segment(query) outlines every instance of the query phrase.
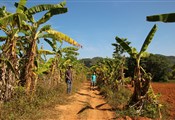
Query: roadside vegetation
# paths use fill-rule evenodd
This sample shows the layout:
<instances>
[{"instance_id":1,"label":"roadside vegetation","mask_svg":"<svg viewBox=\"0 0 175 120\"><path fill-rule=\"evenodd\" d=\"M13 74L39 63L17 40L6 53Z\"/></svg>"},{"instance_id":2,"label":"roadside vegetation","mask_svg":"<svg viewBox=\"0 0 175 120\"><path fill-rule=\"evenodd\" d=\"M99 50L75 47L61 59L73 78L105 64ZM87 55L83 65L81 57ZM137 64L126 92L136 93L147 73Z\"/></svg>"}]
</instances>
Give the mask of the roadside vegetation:
<instances>
[{"instance_id":1,"label":"roadside vegetation","mask_svg":"<svg viewBox=\"0 0 175 120\"><path fill-rule=\"evenodd\" d=\"M67 12L66 2L61 2L57 4L45 4L33 6L30 8L26 8L27 0L19 0L19 3L14 3L14 7L16 7L16 13L11 13L6 10L6 6L0 7L0 30L4 32L4 36L0 36L0 43L1 41L0 50L0 115L0 119L8 120L15 119L33 119L37 116L40 116L40 110L59 103L60 104L66 102L66 87L64 78L64 74L67 67L70 63L73 67L73 77L75 81L75 85L74 92L76 90L82 81L86 79L85 77L86 71L86 67L78 61L77 57L79 53L77 51L82 46L70 37L62 33L51 28L51 25L46 25L45 23L54 16L57 15L62 14ZM46 13L40 18L35 20L34 15L41 12ZM75 47L62 47L63 42L67 42ZM53 50L47 50L44 48L44 44L49 44ZM53 57L48 57L49 54Z\"/></svg>"}]
</instances>

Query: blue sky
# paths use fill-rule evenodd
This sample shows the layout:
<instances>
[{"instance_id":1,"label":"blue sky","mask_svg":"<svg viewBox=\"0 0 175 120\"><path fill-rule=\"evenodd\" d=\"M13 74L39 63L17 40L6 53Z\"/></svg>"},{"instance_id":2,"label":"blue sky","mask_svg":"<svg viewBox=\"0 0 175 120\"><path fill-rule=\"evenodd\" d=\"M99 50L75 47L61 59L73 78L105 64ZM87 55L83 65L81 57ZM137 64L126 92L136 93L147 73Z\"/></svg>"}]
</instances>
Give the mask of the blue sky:
<instances>
[{"instance_id":1,"label":"blue sky","mask_svg":"<svg viewBox=\"0 0 175 120\"><path fill-rule=\"evenodd\" d=\"M150 22L146 21L146 16L151 15L165 13L175 12L175 0L67 0L67 4L68 12L64 14L55 16L51 18L52 19L46 23L51 24L53 28L57 30L66 34L75 40L83 46L79 51L80 54L78 58L82 58L103 57L111 57L114 50L114 48L111 44L116 42L115 39L116 36L123 38L127 38L131 42L131 46L135 47L139 51L146 37L154 24L158 24L158 29L152 42L148 48L148 52L156 54L171 55L175 56L175 23ZM61 0L28 0L27 5L29 7L34 5L48 3L54 4L55 3L61 2ZM0 6L5 5L9 11L14 12L15 8L13 6L14 2L19 0L0 0ZM50 49L48 45L44 44L44 49ZM70 44L64 43L64 46L68 46ZM41 15L37 14L35 19Z\"/></svg>"}]
</instances>

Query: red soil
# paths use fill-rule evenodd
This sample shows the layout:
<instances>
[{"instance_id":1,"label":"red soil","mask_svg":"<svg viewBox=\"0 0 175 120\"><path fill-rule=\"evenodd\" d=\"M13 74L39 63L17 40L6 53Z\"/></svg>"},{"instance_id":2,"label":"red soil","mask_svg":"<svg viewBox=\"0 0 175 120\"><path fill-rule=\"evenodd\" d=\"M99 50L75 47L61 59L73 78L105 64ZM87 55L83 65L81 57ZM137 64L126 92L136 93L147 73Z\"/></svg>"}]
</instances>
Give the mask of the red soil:
<instances>
[{"instance_id":1,"label":"red soil","mask_svg":"<svg viewBox=\"0 0 175 120\"><path fill-rule=\"evenodd\" d=\"M169 114L172 119L175 119L175 83L152 83L152 86L155 93L160 93L161 95L160 99L162 103L163 102L168 103L169 108L168 112L169 110Z\"/></svg>"}]
</instances>

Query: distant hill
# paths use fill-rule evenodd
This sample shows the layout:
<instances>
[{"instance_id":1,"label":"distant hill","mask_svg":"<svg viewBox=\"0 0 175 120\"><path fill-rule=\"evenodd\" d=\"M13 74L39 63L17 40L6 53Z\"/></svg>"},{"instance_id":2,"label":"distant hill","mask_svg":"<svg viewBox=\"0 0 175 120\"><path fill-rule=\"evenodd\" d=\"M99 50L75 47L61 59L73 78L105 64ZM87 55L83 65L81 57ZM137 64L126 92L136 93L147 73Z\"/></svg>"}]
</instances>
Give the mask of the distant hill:
<instances>
[{"instance_id":1,"label":"distant hill","mask_svg":"<svg viewBox=\"0 0 175 120\"><path fill-rule=\"evenodd\" d=\"M172 64L175 64L175 56L167 56L159 54L155 54L158 55L163 56L167 58Z\"/></svg>"},{"instance_id":2,"label":"distant hill","mask_svg":"<svg viewBox=\"0 0 175 120\"><path fill-rule=\"evenodd\" d=\"M175 63L175 56L167 56L167 59L171 60L169 61L172 62L174 65Z\"/></svg>"},{"instance_id":3,"label":"distant hill","mask_svg":"<svg viewBox=\"0 0 175 120\"><path fill-rule=\"evenodd\" d=\"M95 57L91 58L83 58L79 60L86 65L88 67L90 67L94 65L100 60L105 59L102 57ZM175 63L175 56L167 56L159 54L157 54L155 55L163 56L168 59L171 63L173 66Z\"/></svg>"},{"instance_id":4,"label":"distant hill","mask_svg":"<svg viewBox=\"0 0 175 120\"><path fill-rule=\"evenodd\" d=\"M85 64L85 66L90 67L94 65L100 60L105 59L102 57L95 57L93 58L86 58L80 59L81 62Z\"/></svg>"}]
</instances>

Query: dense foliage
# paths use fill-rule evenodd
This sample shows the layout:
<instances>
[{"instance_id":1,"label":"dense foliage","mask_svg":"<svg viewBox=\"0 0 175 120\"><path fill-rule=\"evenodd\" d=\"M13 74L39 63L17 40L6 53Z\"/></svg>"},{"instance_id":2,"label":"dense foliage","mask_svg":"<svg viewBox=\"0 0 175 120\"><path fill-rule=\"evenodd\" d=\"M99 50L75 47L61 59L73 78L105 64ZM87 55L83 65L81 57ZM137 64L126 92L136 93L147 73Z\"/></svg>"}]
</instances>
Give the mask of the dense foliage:
<instances>
[{"instance_id":1,"label":"dense foliage","mask_svg":"<svg viewBox=\"0 0 175 120\"><path fill-rule=\"evenodd\" d=\"M159 81L168 81L172 71L171 68L172 65L171 65L170 61L163 56L159 55L155 55L151 54L150 57L147 58L143 60L143 63L142 63L146 71L152 74L152 81L158 82Z\"/></svg>"},{"instance_id":2,"label":"dense foliage","mask_svg":"<svg viewBox=\"0 0 175 120\"><path fill-rule=\"evenodd\" d=\"M172 74L172 70L173 62L170 61L168 56L150 54L150 56L146 58L141 59L141 66L147 71L145 72L151 73L152 77L152 81L155 82L166 81L171 80ZM134 62L133 58L127 58L127 63L126 63L128 68L129 69L125 71L126 73L126 77L129 76L134 77L133 74L135 64L135 60ZM171 60L173 60L172 58Z\"/></svg>"}]
</instances>

